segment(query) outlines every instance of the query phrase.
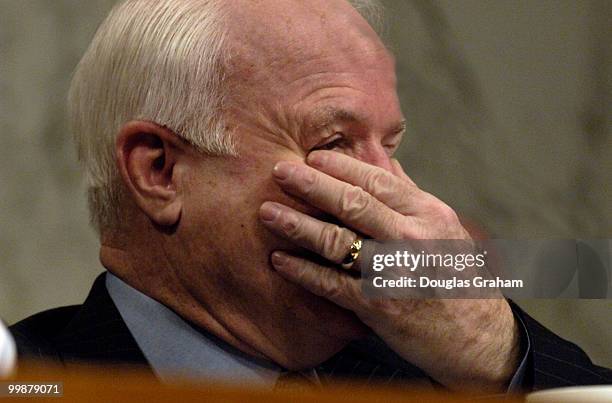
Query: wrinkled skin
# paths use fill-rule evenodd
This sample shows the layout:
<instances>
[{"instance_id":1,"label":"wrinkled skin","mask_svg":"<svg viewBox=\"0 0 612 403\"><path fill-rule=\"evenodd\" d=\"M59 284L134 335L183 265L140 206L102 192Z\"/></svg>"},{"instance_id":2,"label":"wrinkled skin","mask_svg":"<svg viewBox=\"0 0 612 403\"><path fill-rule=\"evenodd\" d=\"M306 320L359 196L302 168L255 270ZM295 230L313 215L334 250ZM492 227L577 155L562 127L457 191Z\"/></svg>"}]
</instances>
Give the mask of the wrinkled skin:
<instances>
[{"instance_id":1,"label":"wrinkled skin","mask_svg":"<svg viewBox=\"0 0 612 403\"><path fill-rule=\"evenodd\" d=\"M502 298L481 300L368 298L362 293L361 279L329 266L279 251L272 254L272 264L285 278L352 311L402 357L423 369L440 383L455 388L481 390L503 390L516 368L518 351L517 329L507 302ZM260 218L272 231L321 256L331 263L341 264L350 244L357 236L354 230L367 237L386 240L443 239L470 239L452 209L431 195L419 189L403 171L398 162L393 159L391 173L340 154L328 151L315 151L308 156L307 163L279 162L274 169L275 177L283 189L338 218L351 229L314 218L279 203L265 202L260 209Z\"/></svg>"},{"instance_id":2,"label":"wrinkled skin","mask_svg":"<svg viewBox=\"0 0 612 403\"><path fill-rule=\"evenodd\" d=\"M201 155L164 128L145 122L133 121L122 129L117 142L118 166L126 189L125 227L104 233L101 259L105 266L136 288L167 305L189 321L247 353L270 360L289 369L307 368L323 362L351 341L374 329L403 357L420 365L442 383L455 387L458 379L474 379L474 384L500 387L515 362L501 353L491 380L481 374L489 369L454 354L448 333L459 329L460 346L478 344L482 358L490 359L487 348L513 350L513 318L504 300L480 307L449 306L435 301L419 307L377 306L371 310L344 302L308 283L304 269L329 278L309 260L298 260L274 270L269 258L275 249L303 256L303 246L268 222L261 222L259 209L266 200L322 220L334 214L275 179L272 168L280 161L290 161L304 168L304 160L311 151L322 148L332 149L367 167L403 175L391 156L399 144L404 125L395 87L394 60L367 23L345 1L280 1L228 1L230 59L225 84L231 88L224 111L227 126L237 145L238 157L213 157ZM420 192L423 214L429 212L427 228L449 228L451 234L466 235L450 209L432 196ZM503 331L499 341L488 331L484 337L477 337L482 321L493 321L489 328ZM393 313L377 325L377 314L383 312L402 312L403 318L394 329ZM389 226L394 235L410 233L405 227ZM400 188L400 199L409 202L411 192ZM337 216L352 228L355 216ZM436 372L440 357L447 357L447 363ZM432 334L432 317L438 330L447 335ZM337 242L333 253L341 253Z\"/></svg>"}]
</instances>

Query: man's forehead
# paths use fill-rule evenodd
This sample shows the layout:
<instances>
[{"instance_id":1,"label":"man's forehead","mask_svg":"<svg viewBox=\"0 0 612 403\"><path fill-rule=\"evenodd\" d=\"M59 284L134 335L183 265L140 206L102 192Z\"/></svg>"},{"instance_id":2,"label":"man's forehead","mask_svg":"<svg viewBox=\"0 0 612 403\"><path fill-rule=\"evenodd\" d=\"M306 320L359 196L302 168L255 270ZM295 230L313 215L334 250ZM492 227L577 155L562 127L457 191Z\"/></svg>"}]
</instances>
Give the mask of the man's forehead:
<instances>
[{"instance_id":1,"label":"man's forehead","mask_svg":"<svg viewBox=\"0 0 612 403\"><path fill-rule=\"evenodd\" d=\"M230 37L231 57L228 71L232 89L229 103L244 113L252 113L262 119L264 115L283 127L296 124L305 129L331 127L332 123L354 124L362 128L372 127L385 132L397 132L396 127L401 125L401 111L396 103L394 60L377 35L364 18L345 0L269 1L251 2L231 16L232 25Z\"/></svg>"},{"instance_id":2,"label":"man's forehead","mask_svg":"<svg viewBox=\"0 0 612 403\"><path fill-rule=\"evenodd\" d=\"M232 49L233 68L239 70L261 71L271 67L287 65L328 58L339 57L357 50L364 56L375 53L389 54L375 32L354 8L345 0L268 0L264 1L232 1L228 14L230 25L230 45Z\"/></svg>"}]
</instances>

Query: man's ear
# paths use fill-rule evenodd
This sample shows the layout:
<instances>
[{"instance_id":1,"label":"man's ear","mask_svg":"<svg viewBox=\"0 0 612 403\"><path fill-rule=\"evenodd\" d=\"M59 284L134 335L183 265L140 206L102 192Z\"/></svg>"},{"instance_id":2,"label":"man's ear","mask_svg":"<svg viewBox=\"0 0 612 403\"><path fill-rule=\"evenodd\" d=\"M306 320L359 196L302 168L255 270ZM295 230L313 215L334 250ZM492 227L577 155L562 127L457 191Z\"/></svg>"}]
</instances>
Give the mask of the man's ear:
<instances>
[{"instance_id":1,"label":"man's ear","mask_svg":"<svg viewBox=\"0 0 612 403\"><path fill-rule=\"evenodd\" d=\"M150 219L154 223L160 226L173 226L178 223L182 209L182 198L177 186L176 165L185 154L186 144L170 130L154 123L142 121L130 121L121 128L116 141L116 157L117 165L124 183L136 204Z\"/></svg>"}]
</instances>

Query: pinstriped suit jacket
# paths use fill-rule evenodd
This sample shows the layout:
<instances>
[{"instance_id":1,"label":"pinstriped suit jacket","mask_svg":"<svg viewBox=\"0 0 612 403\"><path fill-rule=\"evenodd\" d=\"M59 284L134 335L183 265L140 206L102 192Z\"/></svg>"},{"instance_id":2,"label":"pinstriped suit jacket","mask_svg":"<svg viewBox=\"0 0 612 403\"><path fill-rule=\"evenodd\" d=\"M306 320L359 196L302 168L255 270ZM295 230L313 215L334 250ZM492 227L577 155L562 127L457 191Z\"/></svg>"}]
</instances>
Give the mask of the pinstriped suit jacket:
<instances>
[{"instance_id":1,"label":"pinstriped suit jacket","mask_svg":"<svg viewBox=\"0 0 612 403\"><path fill-rule=\"evenodd\" d=\"M36 314L10 327L17 344L20 358L31 358L57 361L67 365L76 362L88 362L117 365L118 369L126 365L148 366L148 362L122 319L105 287L105 275L101 274L96 280L84 304L53 309ZM578 346L557 336L545 328L511 302L512 310L524 321L532 346L528 354L528 365L523 384L525 391L575 385L612 384L612 371L595 365ZM353 343L316 369L325 380L351 379L366 382L387 382L411 383L428 378L421 370L404 361L382 343L370 340Z\"/></svg>"}]
</instances>

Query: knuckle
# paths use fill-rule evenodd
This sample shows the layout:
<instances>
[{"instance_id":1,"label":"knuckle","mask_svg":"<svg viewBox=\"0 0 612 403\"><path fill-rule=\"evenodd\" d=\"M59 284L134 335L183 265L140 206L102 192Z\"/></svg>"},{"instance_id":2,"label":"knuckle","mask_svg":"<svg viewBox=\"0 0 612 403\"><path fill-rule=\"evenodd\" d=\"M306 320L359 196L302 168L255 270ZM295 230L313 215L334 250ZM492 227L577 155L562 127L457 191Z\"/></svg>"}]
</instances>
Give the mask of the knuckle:
<instances>
[{"instance_id":1,"label":"knuckle","mask_svg":"<svg viewBox=\"0 0 612 403\"><path fill-rule=\"evenodd\" d=\"M329 300L333 301L337 300L341 298L343 294L343 289L342 285L340 281L333 281L337 279L332 278L331 273L326 273L319 277L319 288L321 291L321 296Z\"/></svg>"},{"instance_id":2,"label":"knuckle","mask_svg":"<svg viewBox=\"0 0 612 403\"><path fill-rule=\"evenodd\" d=\"M436 216L438 216L441 221L445 223L454 223L458 221L458 217L456 213L452 208L445 204L441 203L436 207L435 212Z\"/></svg>"},{"instance_id":3,"label":"knuckle","mask_svg":"<svg viewBox=\"0 0 612 403\"><path fill-rule=\"evenodd\" d=\"M375 170L371 170L366 176L365 181L365 188L383 192L389 190L391 187L391 175L384 171Z\"/></svg>"},{"instance_id":4,"label":"knuckle","mask_svg":"<svg viewBox=\"0 0 612 403\"><path fill-rule=\"evenodd\" d=\"M321 248L325 255L325 257L334 262L339 262L343 259L350 244L349 236L346 230L336 225L328 225L321 233Z\"/></svg>"},{"instance_id":5,"label":"knuckle","mask_svg":"<svg viewBox=\"0 0 612 403\"><path fill-rule=\"evenodd\" d=\"M434 196L430 193L422 191L421 190L420 199L420 200L425 210L430 210L440 203L440 200Z\"/></svg>"},{"instance_id":6,"label":"knuckle","mask_svg":"<svg viewBox=\"0 0 612 403\"><path fill-rule=\"evenodd\" d=\"M346 216L353 217L358 216L364 212L368 207L370 203L370 199L365 191L361 187L355 186L350 186L345 188L342 192L340 200L340 212Z\"/></svg>"},{"instance_id":7,"label":"knuckle","mask_svg":"<svg viewBox=\"0 0 612 403\"><path fill-rule=\"evenodd\" d=\"M294 237L299 234L300 226L298 217L293 214L289 213L282 213L280 217L279 216L280 222L280 226L284 234L290 237Z\"/></svg>"},{"instance_id":8,"label":"knuckle","mask_svg":"<svg viewBox=\"0 0 612 403\"><path fill-rule=\"evenodd\" d=\"M308 195L312 193L316 189L317 185L317 179L318 181L317 175L315 171L311 169L305 169L301 171L302 186L302 190L304 194Z\"/></svg>"},{"instance_id":9,"label":"knuckle","mask_svg":"<svg viewBox=\"0 0 612 403\"><path fill-rule=\"evenodd\" d=\"M440 222L445 223L451 223L458 222L458 217L455 211L449 206L439 199L432 195L426 192L425 197L428 212L435 218Z\"/></svg>"}]
</instances>

